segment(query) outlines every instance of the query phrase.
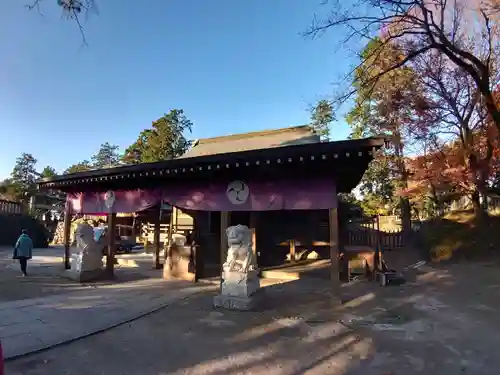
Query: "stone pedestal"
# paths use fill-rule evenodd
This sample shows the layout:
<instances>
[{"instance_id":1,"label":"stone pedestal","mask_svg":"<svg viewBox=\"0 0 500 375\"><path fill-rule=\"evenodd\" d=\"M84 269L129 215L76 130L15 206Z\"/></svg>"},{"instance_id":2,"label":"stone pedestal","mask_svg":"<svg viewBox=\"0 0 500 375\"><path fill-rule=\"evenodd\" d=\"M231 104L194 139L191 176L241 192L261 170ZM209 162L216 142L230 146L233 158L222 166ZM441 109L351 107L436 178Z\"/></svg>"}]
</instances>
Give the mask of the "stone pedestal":
<instances>
[{"instance_id":1,"label":"stone pedestal","mask_svg":"<svg viewBox=\"0 0 500 375\"><path fill-rule=\"evenodd\" d=\"M65 276L73 280L80 282L85 282L94 281L102 279L105 275L104 270L102 259L102 254L92 254L86 253L82 251L78 251L77 253L72 255L70 260L71 268L65 271Z\"/></svg>"},{"instance_id":2,"label":"stone pedestal","mask_svg":"<svg viewBox=\"0 0 500 375\"><path fill-rule=\"evenodd\" d=\"M196 276L193 255L190 246L182 246L174 243L168 250L167 257L163 271L163 278L169 280L179 280L196 281Z\"/></svg>"},{"instance_id":3,"label":"stone pedestal","mask_svg":"<svg viewBox=\"0 0 500 375\"><path fill-rule=\"evenodd\" d=\"M260 280L258 274L258 270L254 270L247 273L231 272L226 272L224 276L224 280L221 287L221 293L214 297L214 306L230 309L239 310L250 310L256 307L261 297Z\"/></svg>"}]
</instances>

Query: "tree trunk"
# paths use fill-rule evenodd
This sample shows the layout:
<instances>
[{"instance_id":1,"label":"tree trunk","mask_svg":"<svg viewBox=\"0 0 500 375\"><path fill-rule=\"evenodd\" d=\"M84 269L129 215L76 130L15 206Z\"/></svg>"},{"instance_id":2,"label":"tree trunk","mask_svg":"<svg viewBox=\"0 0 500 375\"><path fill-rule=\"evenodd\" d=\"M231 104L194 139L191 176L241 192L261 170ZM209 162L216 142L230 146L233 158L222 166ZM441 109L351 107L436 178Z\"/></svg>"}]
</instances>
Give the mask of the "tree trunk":
<instances>
[{"instance_id":1,"label":"tree trunk","mask_svg":"<svg viewBox=\"0 0 500 375\"><path fill-rule=\"evenodd\" d=\"M442 211L440 205L440 204L435 185L432 182L430 185L431 187L430 192L431 196L432 208L432 215L433 217L437 215L438 216L442 215Z\"/></svg>"},{"instance_id":2,"label":"tree trunk","mask_svg":"<svg viewBox=\"0 0 500 375\"><path fill-rule=\"evenodd\" d=\"M483 210L482 209L480 201L480 195L478 190L476 189L475 189L471 196L471 200L473 207L475 213L478 213Z\"/></svg>"},{"instance_id":3,"label":"tree trunk","mask_svg":"<svg viewBox=\"0 0 500 375\"><path fill-rule=\"evenodd\" d=\"M500 132L500 111L497 106L494 99L493 95L489 89L487 92L481 92L484 96L486 103L486 107L495 125L499 132Z\"/></svg>"},{"instance_id":4,"label":"tree trunk","mask_svg":"<svg viewBox=\"0 0 500 375\"><path fill-rule=\"evenodd\" d=\"M411 209L409 199L406 197L400 197L400 204L401 220L403 235L407 238L411 232Z\"/></svg>"}]
</instances>

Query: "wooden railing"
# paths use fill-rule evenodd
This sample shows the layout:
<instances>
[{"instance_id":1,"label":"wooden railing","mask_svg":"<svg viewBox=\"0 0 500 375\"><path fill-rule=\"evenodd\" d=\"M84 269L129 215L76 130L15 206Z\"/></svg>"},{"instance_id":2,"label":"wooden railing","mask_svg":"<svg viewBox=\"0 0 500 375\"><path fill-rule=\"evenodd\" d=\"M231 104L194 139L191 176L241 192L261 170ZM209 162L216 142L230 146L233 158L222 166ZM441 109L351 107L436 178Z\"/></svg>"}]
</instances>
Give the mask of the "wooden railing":
<instances>
[{"instance_id":1,"label":"wooden railing","mask_svg":"<svg viewBox=\"0 0 500 375\"><path fill-rule=\"evenodd\" d=\"M4 200L0 200L0 213L15 214L23 213L22 212L22 207L21 203Z\"/></svg>"},{"instance_id":2,"label":"wooden railing","mask_svg":"<svg viewBox=\"0 0 500 375\"><path fill-rule=\"evenodd\" d=\"M401 231L392 231L386 232L378 231L367 229L350 229L348 233L348 245L357 245L370 246L375 247L379 242L382 249L387 250L393 250L398 249L404 247L404 238Z\"/></svg>"},{"instance_id":3,"label":"wooden railing","mask_svg":"<svg viewBox=\"0 0 500 375\"><path fill-rule=\"evenodd\" d=\"M144 240L147 238L147 242L153 243L154 239L154 224L149 223L147 224L143 224L141 233ZM173 232L174 233L184 232L193 229L193 225L186 223L179 223L176 225L174 225ZM167 242L168 235L169 229L169 224L160 224L160 242L163 243Z\"/></svg>"}]
</instances>

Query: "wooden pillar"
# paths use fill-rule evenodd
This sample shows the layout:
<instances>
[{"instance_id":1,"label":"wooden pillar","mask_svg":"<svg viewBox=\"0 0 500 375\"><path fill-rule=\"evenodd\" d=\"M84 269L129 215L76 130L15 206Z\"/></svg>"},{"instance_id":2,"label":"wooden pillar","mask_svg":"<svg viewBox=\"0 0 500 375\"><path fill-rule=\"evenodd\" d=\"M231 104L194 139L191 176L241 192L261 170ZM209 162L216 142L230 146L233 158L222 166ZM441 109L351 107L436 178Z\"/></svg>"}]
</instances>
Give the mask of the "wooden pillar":
<instances>
[{"instance_id":1,"label":"wooden pillar","mask_svg":"<svg viewBox=\"0 0 500 375\"><path fill-rule=\"evenodd\" d=\"M136 220L137 214L135 213L133 213L132 220L132 231L131 236L135 244L136 240L137 241L136 224L137 224Z\"/></svg>"},{"instance_id":2,"label":"wooden pillar","mask_svg":"<svg viewBox=\"0 0 500 375\"><path fill-rule=\"evenodd\" d=\"M290 259L291 263L295 263L296 259L295 250L296 250L296 246L295 239L291 239L290 241L289 239L289 249Z\"/></svg>"},{"instance_id":3,"label":"wooden pillar","mask_svg":"<svg viewBox=\"0 0 500 375\"><path fill-rule=\"evenodd\" d=\"M116 227L116 213L109 213L108 216L108 250L106 260L106 272L110 278L114 276L115 249Z\"/></svg>"},{"instance_id":4,"label":"wooden pillar","mask_svg":"<svg viewBox=\"0 0 500 375\"><path fill-rule=\"evenodd\" d=\"M257 212L250 212L250 227L252 230L252 250L258 266L258 259L257 240L256 236L257 220Z\"/></svg>"},{"instance_id":5,"label":"wooden pillar","mask_svg":"<svg viewBox=\"0 0 500 375\"><path fill-rule=\"evenodd\" d=\"M226 211L222 211L220 214L220 271L220 286L222 290L223 274L223 265L226 259L227 255L228 245L227 241L226 230L229 225L229 218L230 212Z\"/></svg>"},{"instance_id":6,"label":"wooden pillar","mask_svg":"<svg viewBox=\"0 0 500 375\"><path fill-rule=\"evenodd\" d=\"M171 245L172 245L173 237L173 229L174 221L173 223L174 218L173 211L173 207L172 210L170 212L170 217L169 221L167 237L165 245L166 250L164 255L165 257L165 263L168 256L168 251Z\"/></svg>"},{"instance_id":7,"label":"wooden pillar","mask_svg":"<svg viewBox=\"0 0 500 375\"><path fill-rule=\"evenodd\" d=\"M380 236L381 238L380 225L380 221L379 216L377 213L376 220L376 258L377 262L376 267L377 265L377 271L381 272L383 268L383 266L382 261L383 263L382 254L381 243Z\"/></svg>"},{"instance_id":8,"label":"wooden pillar","mask_svg":"<svg viewBox=\"0 0 500 375\"><path fill-rule=\"evenodd\" d=\"M140 224L142 225L143 237L143 241L144 251L147 252L148 252L148 247L149 229L149 222L148 222Z\"/></svg>"},{"instance_id":9,"label":"wooden pillar","mask_svg":"<svg viewBox=\"0 0 500 375\"><path fill-rule=\"evenodd\" d=\"M330 247L331 269L331 283L333 300L337 304L341 304L341 295L339 273L339 240L338 217L338 212L337 208L330 208L329 211L329 241Z\"/></svg>"},{"instance_id":10,"label":"wooden pillar","mask_svg":"<svg viewBox=\"0 0 500 375\"><path fill-rule=\"evenodd\" d=\"M64 268L66 269L70 269L70 262L71 228L71 215L68 207L66 207L64 214L64 230L63 234L64 246Z\"/></svg>"},{"instance_id":11,"label":"wooden pillar","mask_svg":"<svg viewBox=\"0 0 500 375\"><path fill-rule=\"evenodd\" d=\"M154 268L157 269L161 269L160 256L160 239L161 223L160 219L161 213L161 204L159 208L157 211L155 216L154 227L154 234L153 238L154 250Z\"/></svg>"},{"instance_id":12,"label":"wooden pillar","mask_svg":"<svg viewBox=\"0 0 500 375\"><path fill-rule=\"evenodd\" d=\"M177 233L178 231L178 211L177 207L172 207L172 215L173 217L172 221L173 229L172 227L173 232L171 233Z\"/></svg>"}]
</instances>

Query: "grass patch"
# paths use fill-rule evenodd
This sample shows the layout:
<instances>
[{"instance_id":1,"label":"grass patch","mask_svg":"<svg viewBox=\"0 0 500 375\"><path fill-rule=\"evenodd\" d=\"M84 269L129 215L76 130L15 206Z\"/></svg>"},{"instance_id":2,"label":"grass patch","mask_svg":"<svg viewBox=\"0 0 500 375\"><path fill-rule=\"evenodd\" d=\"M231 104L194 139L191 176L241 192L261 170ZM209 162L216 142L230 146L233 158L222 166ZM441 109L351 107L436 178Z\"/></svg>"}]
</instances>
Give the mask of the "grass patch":
<instances>
[{"instance_id":1,"label":"grass patch","mask_svg":"<svg viewBox=\"0 0 500 375\"><path fill-rule=\"evenodd\" d=\"M481 217L476 216L472 210L463 210L450 213L438 218L431 219L423 223L421 229L423 244L430 254L431 259L436 262L453 259L475 259L487 257L500 254L500 216L496 215Z\"/></svg>"}]
</instances>

